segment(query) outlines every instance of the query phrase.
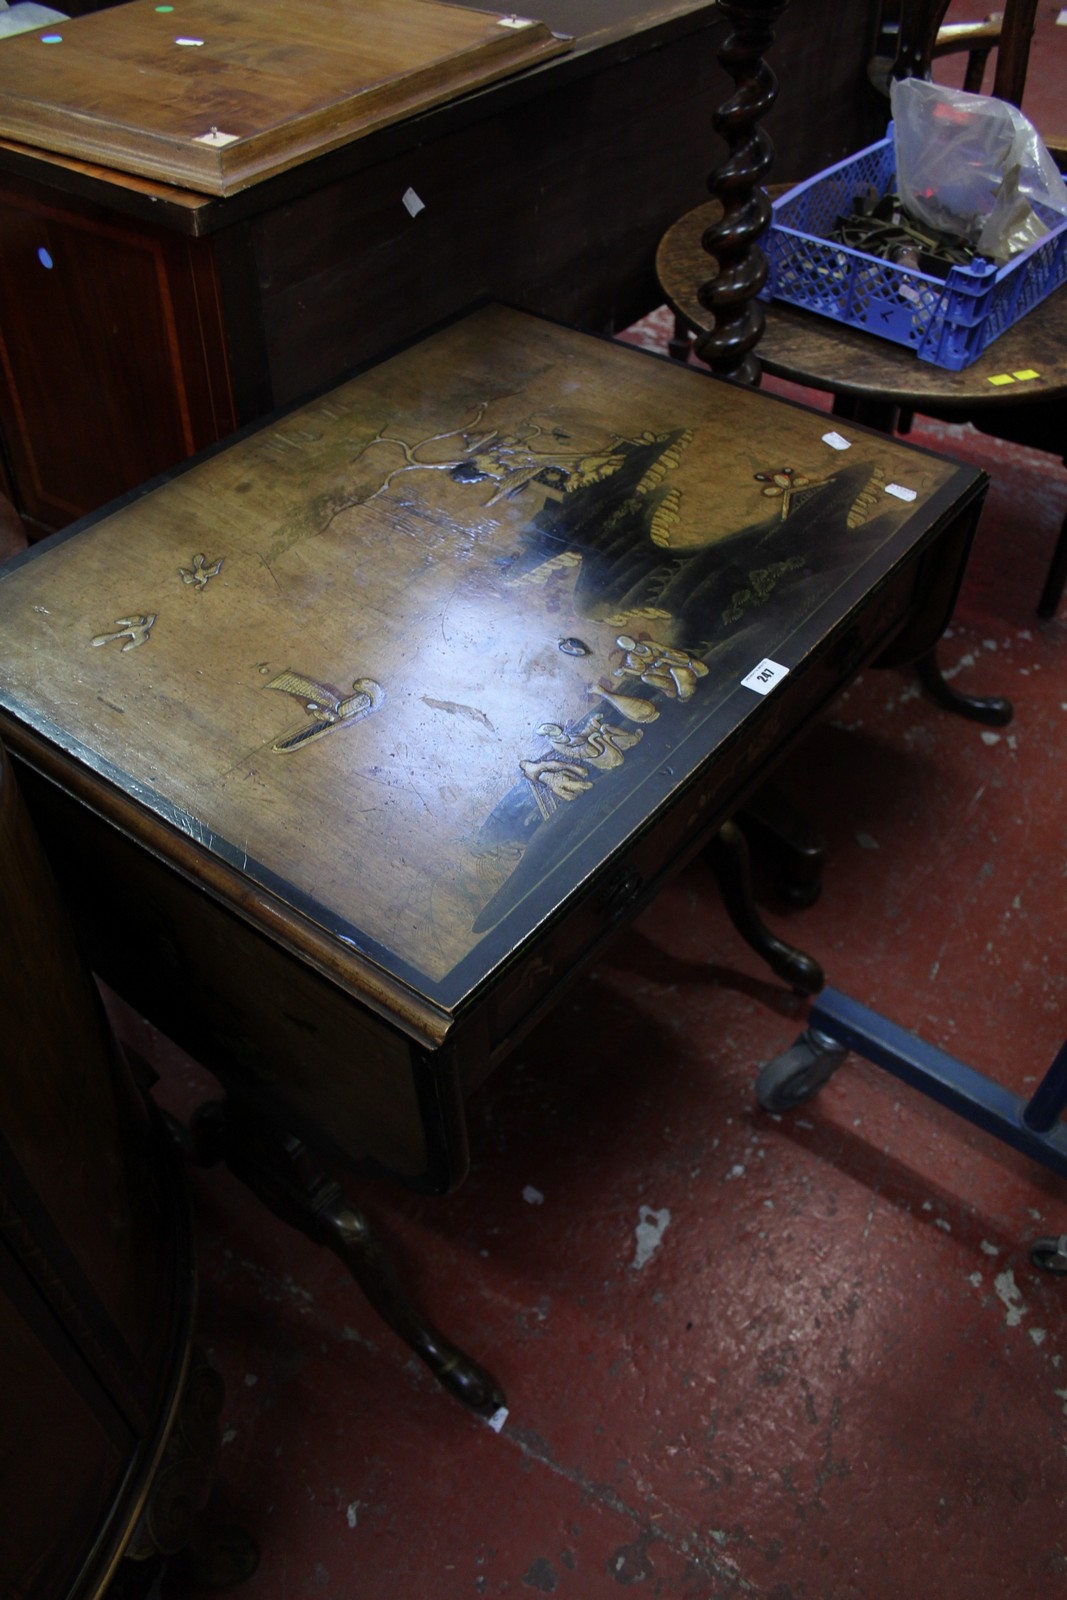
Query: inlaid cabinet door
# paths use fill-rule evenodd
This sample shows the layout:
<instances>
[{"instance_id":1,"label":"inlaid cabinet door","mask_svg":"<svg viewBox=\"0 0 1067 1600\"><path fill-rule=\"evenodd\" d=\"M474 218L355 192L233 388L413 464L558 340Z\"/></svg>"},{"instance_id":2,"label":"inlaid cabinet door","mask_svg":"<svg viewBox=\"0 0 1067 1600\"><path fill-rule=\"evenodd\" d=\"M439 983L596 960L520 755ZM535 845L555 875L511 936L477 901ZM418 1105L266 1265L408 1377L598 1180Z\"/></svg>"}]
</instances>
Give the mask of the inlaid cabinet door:
<instances>
[{"instance_id":1,"label":"inlaid cabinet door","mask_svg":"<svg viewBox=\"0 0 1067 1600\"><path fill-rule=\"evenodd\" d=\"M0 417L17 508L48 531L62 526L173 465L231 431L235 421L215 268L210 243L151 228L72 201L38 197L13 179L0 184Z\"/></svg>"}]
</instances>

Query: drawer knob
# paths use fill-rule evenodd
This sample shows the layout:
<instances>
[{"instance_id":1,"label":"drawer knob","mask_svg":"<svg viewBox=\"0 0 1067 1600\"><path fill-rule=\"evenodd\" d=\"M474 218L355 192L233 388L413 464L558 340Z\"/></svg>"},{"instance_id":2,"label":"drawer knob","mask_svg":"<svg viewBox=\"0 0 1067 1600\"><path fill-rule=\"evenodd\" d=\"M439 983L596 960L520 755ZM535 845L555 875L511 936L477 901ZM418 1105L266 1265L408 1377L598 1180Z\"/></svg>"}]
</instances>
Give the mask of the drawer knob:
<instances>
[{"instance_id":1,"label":"drawer knob","mask_svg":"<svg viewBox=\"0 0 1067 1600\"><path fill-rule=\"evenodd\" d=\"M622 869L607 880L601 894L600 907L609 918L614 918L623 914L637 899L643 886L643 876L633 867Z\"/></svg>"}]
</instances>

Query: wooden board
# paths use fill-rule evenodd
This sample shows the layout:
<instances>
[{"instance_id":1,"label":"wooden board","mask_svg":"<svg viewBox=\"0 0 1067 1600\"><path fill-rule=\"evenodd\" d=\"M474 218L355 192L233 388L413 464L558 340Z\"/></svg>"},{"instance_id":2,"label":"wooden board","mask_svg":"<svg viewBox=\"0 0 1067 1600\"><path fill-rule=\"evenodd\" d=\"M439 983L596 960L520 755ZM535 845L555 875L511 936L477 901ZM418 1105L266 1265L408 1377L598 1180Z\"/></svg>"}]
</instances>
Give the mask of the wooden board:
<instances>
[{"instance_id":1,"label":"wooden board","mask_svg":"<svg viewBox=\"0 0 1067 1600\"><path fill-rule=\"evenodd\" d=\"M426 0L175 0L172 4L138 1L16 37L0 50L0 136L210 194L229 195L337 146L559 53L569 45L537 21Z\"/></svg>"},{"instance_id":2,"label":"wooden board","mask_svg":"<svg viewBox=\"0 0 1067 1600\"><path fill-rule=\"evenodd\" d=\"M850 428L834 437L828 417L527 316L490 306L234 443L69 536L58 536L0 578L0 704L190 837L438 1004L452 1006L484 982L608 860L671 806L710 759L741 736L772 737L776 695L745 679L769 659L787 677L928 535L980 476L888 438Z\"/></svg>"}]
</instances>

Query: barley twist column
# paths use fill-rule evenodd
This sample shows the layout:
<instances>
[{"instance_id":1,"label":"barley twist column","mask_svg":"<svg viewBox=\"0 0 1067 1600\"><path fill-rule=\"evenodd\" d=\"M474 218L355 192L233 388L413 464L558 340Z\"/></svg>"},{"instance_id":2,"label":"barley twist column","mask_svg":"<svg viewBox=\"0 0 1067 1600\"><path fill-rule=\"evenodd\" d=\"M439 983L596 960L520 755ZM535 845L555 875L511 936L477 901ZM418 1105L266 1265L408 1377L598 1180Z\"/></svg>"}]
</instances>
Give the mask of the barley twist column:
<instances>
[{"instance_id":1,"label":"barley twist column","mask_svg":"<svg viewBox=\"0 0 1067 1600\"><path fill-rule=\"evenodd\" d=\"M723 216L703 233L703 247L715 260L719 269L699 290L700 303L714 315L714 327L696 339L696 352L717 374L750 384L759 383L760 365L752 352L763 331L764 313L754 298L766 279L767 260L756 242L770 220L770 202L760 185L773 160L773 143L757 123L769 111L777 95L778 80L762 58L774 39L774 26L789 0L718 0L732 30L719 52L718 60L734 80L735 91L714 116L714 126L730 146L728 158L708 176L709 191L722 202Z\"/></svg>"}]
</instances>

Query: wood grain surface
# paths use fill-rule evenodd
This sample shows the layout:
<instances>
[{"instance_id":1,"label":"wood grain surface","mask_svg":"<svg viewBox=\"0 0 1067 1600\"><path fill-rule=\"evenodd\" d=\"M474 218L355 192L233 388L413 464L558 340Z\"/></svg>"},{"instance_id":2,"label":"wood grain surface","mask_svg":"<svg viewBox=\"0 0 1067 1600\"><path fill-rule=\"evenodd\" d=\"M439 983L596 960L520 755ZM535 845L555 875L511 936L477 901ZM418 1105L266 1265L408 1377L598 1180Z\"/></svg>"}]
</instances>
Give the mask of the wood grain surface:
<instances>
[{"instance_id":1,"label":"wood grain surface","mask_svg":"<svg viewBox=\"0 0 1067 1600\"><path fill-rule=\"evenodd\" d=\"M228 195L366 134L563 51L569 42L555 37L543 24L429 0L299 0L174 0L174 5L134 2L8 40L0 57L0 136L210 194Z\"/></svg>"},{"instance_id":2,"label":"wood grain surface","mask_svg":"<svg viewBox=\"0 0 1067 1600\"><path fill-rule=\"evenodd\" d=\"M769 703L740 682L766 656L791 669L926 530L961 469L887 439L854 429L843 450L825 443L826 418L538 320L490 306L184 471L163 485L10 570L0 585L4 702L238 870L293 899L355 948L453 998L486 978L530 928L575 893L587 873L670 803L680 786Z\"/></svg>"}]
</instances>

